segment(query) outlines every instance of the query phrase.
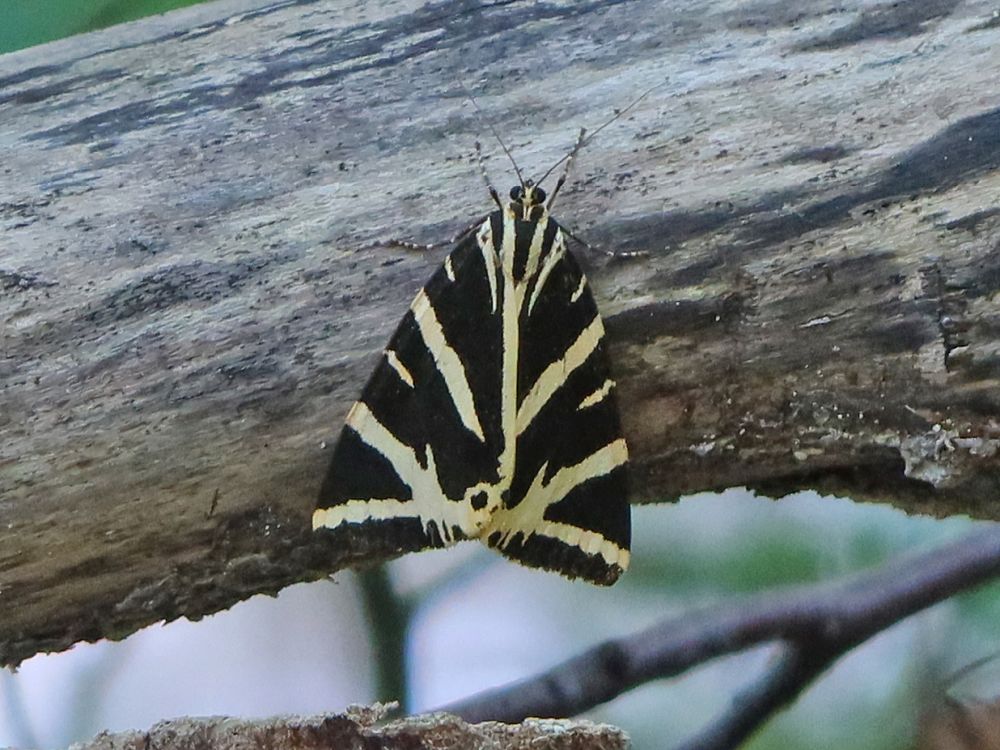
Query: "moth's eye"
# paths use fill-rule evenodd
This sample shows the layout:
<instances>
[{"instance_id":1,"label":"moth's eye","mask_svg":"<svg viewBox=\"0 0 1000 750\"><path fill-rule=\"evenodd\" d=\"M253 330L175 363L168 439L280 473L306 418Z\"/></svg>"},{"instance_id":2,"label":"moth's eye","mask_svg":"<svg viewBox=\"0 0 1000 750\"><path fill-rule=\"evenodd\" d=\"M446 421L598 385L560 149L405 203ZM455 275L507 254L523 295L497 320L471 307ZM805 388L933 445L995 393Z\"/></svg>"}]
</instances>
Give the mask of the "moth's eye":
<instances>
[{"instance_id":1,"label":"moth's eye","mask_svg":"<svg viewBox=\"0 0 1000 750\"><path fill-rule=\"evenodd\" d=\"M516 186L510 189L510 197L512 200L519 201L523 198L524 194L524 189L520 186Z\"/></svg>"},{"instance_id":2,"label":"moth's eye","mask_svg":"<svg viewBox=\"0 0 1000 750\"><path fill-rule=\"evenodd\" d=\"M545 191L540 188L535 188L533 192L533 202L539 204L543 203L546 199L546 195Z\"/></svg>"}]
</instances>

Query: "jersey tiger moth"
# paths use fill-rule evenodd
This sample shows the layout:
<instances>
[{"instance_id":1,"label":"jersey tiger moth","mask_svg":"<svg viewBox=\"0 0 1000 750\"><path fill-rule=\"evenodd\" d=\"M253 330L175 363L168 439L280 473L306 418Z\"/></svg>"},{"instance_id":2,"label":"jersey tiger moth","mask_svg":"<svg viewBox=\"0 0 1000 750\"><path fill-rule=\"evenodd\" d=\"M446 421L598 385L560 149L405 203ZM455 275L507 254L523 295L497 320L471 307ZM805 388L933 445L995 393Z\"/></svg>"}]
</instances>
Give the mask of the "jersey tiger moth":
<instances>
[{"instance_id":1,"label":"jersey tiger moth","mask_svg":"<svg viewBox=\"0 0 1000 750\"><path fill-rule=\"evenodd\" d=\"M583 272L567 248L565 234L549 211L583 139L582 130L575 148L537 182L523 178L515 162L518 182L504 202L486 182L497 209L459 242L410 305L339 436L313 517L313 528L338 531L369 539L369 547L398 553L447 546L464 539L479 539L516 562L610 586L629 564L630 524L626 470L628 451L622 434L600 316ZM549 198L539 185L563 160L567 163Z\"/></svg>"}]
</instances>

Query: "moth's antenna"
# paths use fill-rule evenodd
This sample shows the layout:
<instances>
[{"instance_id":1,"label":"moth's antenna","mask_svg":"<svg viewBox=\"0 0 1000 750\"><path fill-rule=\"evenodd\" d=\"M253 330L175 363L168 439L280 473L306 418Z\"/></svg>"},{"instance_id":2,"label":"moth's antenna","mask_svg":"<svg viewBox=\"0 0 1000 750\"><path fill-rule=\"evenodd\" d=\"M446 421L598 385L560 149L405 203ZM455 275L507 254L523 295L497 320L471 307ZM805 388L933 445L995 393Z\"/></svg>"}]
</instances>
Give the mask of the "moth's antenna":
<instances>
[{"instance_id":1,"label":"moth's antenna","mask_svg":"<svg viewBox=\"0 0 1000 750\"><path fill-rule=\"evenodd\" d=\"M490 183L483 158L481 145L478 139L475 143L475 150L480 171L487 189L491 197L502 211L504 207L495 188Z\"/></svg>"},{"instance_id":2,"label":"moth's antenna","mask_svg":"<svg viewBox=\"0 0 1000 750\"><path fill-rule=\"evenodd\" d=\"M588 137L579 139L576 146L567 154L554 163L535 183L540 185L557 167L565 162L572 160L580 149L591 141L603 130L632 109L647 96L655 90L665 85L668 81L664 81L649 88L630 103L623 109L617 111L612 117L591 133ZM559 184L565 179L565 173Z\"/></svg>"},{"instance_id":3,"label":"moth's antenna","mask_svg":"<svg viewBox=\"0 0 1000 750\"><path fill-rule=\"evenodd\" d=\"M497 130L481 109L469 90L463 85L466 95L478 114L480 121L486 125L502 148L510 161L521 185L525 186L525 181L510 151L499 134Z\"/></svg>"},{"instance_id":4,"label":"moth's antenna","mask_svg":"<svg viewBox=\"0 0 1000 750\"><path fill-rule=\"evenodd\" d=\"M585 127L581 129L576 142L573 148L569 153L565 161L565 167L549 197L546 207L550 212L556 196L566 180L574 158L584 142L586 131Z\"/></svg>"}]
</instances>

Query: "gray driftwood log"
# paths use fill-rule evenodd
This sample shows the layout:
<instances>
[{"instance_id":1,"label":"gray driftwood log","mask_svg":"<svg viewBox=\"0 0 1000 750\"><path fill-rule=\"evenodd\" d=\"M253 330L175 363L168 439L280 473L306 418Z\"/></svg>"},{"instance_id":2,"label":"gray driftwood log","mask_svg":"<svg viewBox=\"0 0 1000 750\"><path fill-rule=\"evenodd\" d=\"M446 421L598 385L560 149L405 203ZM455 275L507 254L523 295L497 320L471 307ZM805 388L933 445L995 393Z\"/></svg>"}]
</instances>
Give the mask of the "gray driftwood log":
<instances>
[{"instance_id":1,"label":"gray driftwood log","mask_svg":"<svg viewBox=\"0 0 1000 750\"><path fill-rule=\"evenodd\" d=\"M502 131L525 171L537 175L567 151L580 125L594 127L652 85L663 84L585 149L555 214L595 246L648 255L622 262L580 249L607 322L639 502L672 500L684 493L745 484L775 497L804 487L897 505L912 512L1000 518L1000 20L988 2L827 3L663 2L246 2L217 3L0 57L0 662L10 663L84 639L119 637L155 620L211 613L245 597L371 559L363 546L328 550L309 535L308 520L338 426L404 309L443 255L365 246L379 237L440 241L491 209L473 158L473 141L483 138L494 178L505 192L512 171L467 100L463 83Z\"/></svg>"}]
</instances>

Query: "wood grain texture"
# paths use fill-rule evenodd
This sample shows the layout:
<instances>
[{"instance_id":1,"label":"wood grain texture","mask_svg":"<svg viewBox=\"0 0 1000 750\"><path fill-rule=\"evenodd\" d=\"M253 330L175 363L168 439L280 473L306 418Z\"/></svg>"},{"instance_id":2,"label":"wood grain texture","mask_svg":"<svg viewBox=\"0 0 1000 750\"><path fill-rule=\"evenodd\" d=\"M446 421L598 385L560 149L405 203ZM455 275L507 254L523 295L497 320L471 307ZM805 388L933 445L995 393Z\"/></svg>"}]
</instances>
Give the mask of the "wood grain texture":
<instances>
[{"instance_id":1,"label":"wood grain texture","mask_svg":"<svg viewBox=\"0 0 1000 750\"><path fill-rule=\"evenodd\" d=\"M653 84L667 82L586 148L554 214L596 246L649 253L627 263L579 250L606 321L640 501L664 501L695 491L745 484L774 496L805 487L898 505L912 512L1000 518L1000 88L1000 22L991 3L918 0L908 3L584 2L220 2L0 57L0 606L0 662L10 663L84 639L119 637L155 620L208 614L243 598L371 559L364 538L332 550L308 533L309 514L338 428L395 324L443 255L365 246L385 236L436 242L490 210L472 155L477 136L499 155L461 89L467 84L529 174L537 175L568 150L580 125L594 127ZM488 163L501 190L513 179L503 158Z\"/></svg>"},{"instance_id":2,"label":"wood grain texture","mask_svg":"<svg viewBox=\"0 0 1000 750\"><path fill-rule=\"evenodd\" d=\"M459 747L471 750L627 750L630 746L628 736L617 727L581 720L529 719L515 726L495 722L467 723L454 716L440 713L397 719L379 724L388 712L384 705L352 706L345 713L320 716L289 716L252 720L219 717L174 719L159 722L147 731L103 732L88 742L72 745L80 750L139 750L152 747L164 750L194 750L207 747L225 750L265 747L275 750L324 750L331 748L363 747L367 750L406 750L416 747Z\"/></svg>"}]
</instances>

